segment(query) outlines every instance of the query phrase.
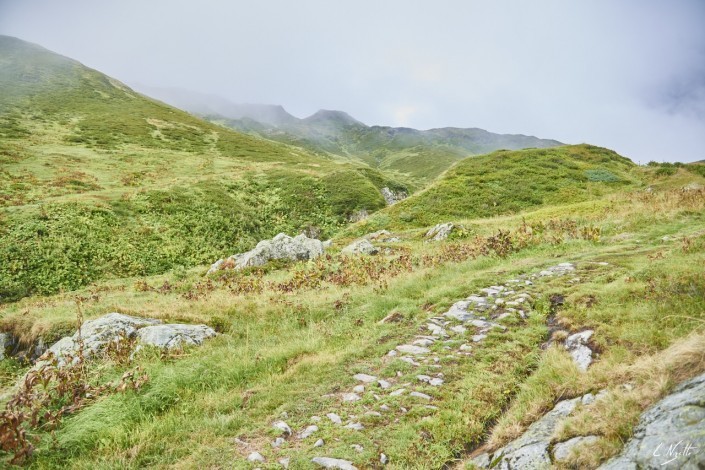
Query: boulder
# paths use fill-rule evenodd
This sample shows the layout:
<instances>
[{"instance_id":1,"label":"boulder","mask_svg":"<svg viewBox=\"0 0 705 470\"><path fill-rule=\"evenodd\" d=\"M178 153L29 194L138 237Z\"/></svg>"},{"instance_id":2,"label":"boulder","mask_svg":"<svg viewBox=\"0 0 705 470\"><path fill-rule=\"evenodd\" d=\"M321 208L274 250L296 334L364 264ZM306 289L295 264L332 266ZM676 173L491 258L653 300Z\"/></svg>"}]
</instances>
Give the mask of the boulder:
<instances>
[{"instance_id":1,"label":"boulder","mask_svg":"<svg viewBox=\"0 0 705 470\"><path fill-rule=\"evenodd\" d=\"M705 467L705 383L705 373L681 384L670 394L652 406L643 413L634 431L633 437L629 440L620 455L603 464L600 468L606 470L647 468L672 469L696 469Z\"/></svg>"},{"instance_id":2,"label":"boulder","mask_svg":"<svg viewBox=\"0 0 705 470\"><path fill-rule=\"evenodd\" d=\"M159 325L149 326L139 329L136 333L139 343L169 349L180 347L186 345L200 345L206 339L216 336L216 332L211 328L205 325L171 324Z\"/></svg>"},{"instance_id":3,"label":"boulder","mask_svg":"<svg viewBox=\"0 0 705 470\"><path fill-rule=\"evenodd\" d=\"M369 241L365 239L361 239L352 243L341 250L341 253L348 255L357 255L361 254L368 255L372 255L378 253L379 249L376 247Z\"/></svg>"},{"instance_id":4,"label":"boulder","mask_svg":"<svg viewBox=\"0 0 705 470\"><path fill-rule=\"evenodd\" d=\"M353 466L352 462L346 460L334 458L324 457L313 457L312 462L324 468L329 468L345 470L357 470L357 467Z\"/></svg>"},{"instance_id":5,"label":"boulder","mask_svg":"<svg viewBox=\"0 0 705 470\"><path fill-rule=\"evenodd\" d=\"M425 238L430 239L434 241L438 241L442 240L447 239L450 234L454 228L454 224L449 222L449 223L438 224L433 227L425 233Z\"/></svg>"},{"instance_id":6,"label":"boulder","mask_svg":"<svg viewBox=\"0 0 705 470\"><path fill-rule=\"evenodd\" d=\"M380 191L387 205L392 205L408 197L408 193L404 191L394 191L387 187L383 187Z\"/></svg>"},{"instance_id":7,"label":"boulder","mask_svg":"<svg viewBox=\"0 0 705 470\"><path fill-rule=\"evenodd\" d=\"M121 337L128 338L137 337L141 344L150 344L161 347L173 348L188 344L193 345L201 344L204 339L215 336L216 332L206 325L162 324L160 320L142 318L116 313L110 313L96 319L84 322L80 331L80 337L78 330L74 335L62 338L48 349L58 360L59 365L63 365L67 356L72 356L76 362L79 349L79 337L83 342L83 352L84 358L89 358L103 351L110 342L118 341Z\"/></svg>"},{"instance_id":8,"label":"boulder","mask_svg":"<svg viewBox=\"0 0 705 470\"><path fill-rule=\"evenodd\" d=\"M595 331L592 330L587 330L568 336L564 343L565 347L568 351L576 364L582 371L586 371L592 361L592 351L588 345L589 340Z\"/></svg>"},{"instance_id":9,"label":"boulder","mask_svg":"<svg viewBox=\"0 0 705 470\"><path fill-rule=\"evenodd\" d=\"M215 262L209 269L208 274L212 273L218 270L227 268L240 269L247 267L261 266L274 259L285 259L294 261L301 260L310 260L322 255L324 252L324 245L320 240L309 238L302 234L293 237L280 233L270 240L263 240L258 243L255 248L247 252L240 254L235 254L224 260L222 259Z\"/></svg>"}]
</instances>

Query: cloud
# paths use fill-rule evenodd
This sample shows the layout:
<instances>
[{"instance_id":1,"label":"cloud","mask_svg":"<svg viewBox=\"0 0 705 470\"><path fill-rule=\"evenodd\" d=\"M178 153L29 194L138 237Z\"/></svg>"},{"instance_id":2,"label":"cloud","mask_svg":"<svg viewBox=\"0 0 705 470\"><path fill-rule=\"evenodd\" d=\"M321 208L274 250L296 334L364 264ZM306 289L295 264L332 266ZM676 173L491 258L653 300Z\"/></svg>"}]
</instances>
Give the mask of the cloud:
<instances>
[{"instance_id":1,"label":"cloud","mask_svg":"<svg viewBox=\"0 0 705 470\"><path fill-rule=\"evenodd\" d=\"M619 2L608 0L536 0L531 2L452 0L433 4L418 0L335 2L323 0L236 2L205 0L197 2L159 0L114 2L30 0L16 2L0 0L0 32L36 42L127 82L185 89L222 96L232 101L281 104L298 116L308 115L320 108L344 110L365 123L425 128L449 126L478 127L497 132L529 134L569 142L587 142L612 148L639 161L665 158L684 161L705 159L704 84L705 2L698 0L623 0Z\"/></svg>"}]
</instances>

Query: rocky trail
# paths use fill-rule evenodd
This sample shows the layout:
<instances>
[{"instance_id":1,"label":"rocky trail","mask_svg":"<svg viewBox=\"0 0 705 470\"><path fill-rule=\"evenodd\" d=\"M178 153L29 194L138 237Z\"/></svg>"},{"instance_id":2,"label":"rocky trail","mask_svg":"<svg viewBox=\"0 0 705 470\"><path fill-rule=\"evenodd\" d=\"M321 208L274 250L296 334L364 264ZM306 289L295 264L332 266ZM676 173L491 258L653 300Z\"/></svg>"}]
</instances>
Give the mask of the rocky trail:
<instances>
[{"instance_id":1,"label":"rocky trail","mask_svg":"<svg viewBox=\"0 0 705 470\"><path fill-rule=\"evenodd\" d=\"M445 314L430 316L419 328L417 334L400 343L385 355L378 370L369 369L351 376L356 384L349 389L323 396L328 412L308 417L306 425L300 429L293 429L287 424L288 414L284 413L271 427L278 436L264 448L254 448L254 442L264 442L265 438L238 439L241 450L253 465L276 462L286 468L297 451L314 448L321 450L311 461L323 468L355 469L370 466L370 455L375 455L375 466L382 466L390 462L383 445L375 442L375 449L366 449L361 442L371 442L363 437L368 429L380 426L394 426L402 416L412 413L420 419L429 414L443 412L444 403L438 393L460 378L448 373L456 364L473 360L474 350L480 347L492 331L505 332L509 328L516 328L532 314L532 305L542 283L547 279L562 278L567 286L581 281L578 267L571 263L563 263L535 273L519 276L501 284L488 286L457 302ZM585 330L568 336L565 345L579 367L585 370L592 360L592 351L587 343L593 331ZM322 438L350 441L350 435L360 437L359 443L350 444L350 449L361 456L360 461L335 457L326 452L328 442ZM575 398L569 403L588 402L591 397ZM381 321L394 321L393 314ZM397 369L393 375L385 371ZM261 432L271 434L270 429Z\"/></svg>"}]
</instances>

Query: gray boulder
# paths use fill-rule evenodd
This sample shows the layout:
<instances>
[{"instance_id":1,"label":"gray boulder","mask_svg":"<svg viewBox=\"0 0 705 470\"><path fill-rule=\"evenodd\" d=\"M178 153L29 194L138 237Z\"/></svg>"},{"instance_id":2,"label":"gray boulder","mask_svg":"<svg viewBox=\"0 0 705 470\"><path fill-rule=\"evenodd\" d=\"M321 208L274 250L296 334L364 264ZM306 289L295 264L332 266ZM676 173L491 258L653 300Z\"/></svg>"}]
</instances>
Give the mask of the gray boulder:
<instances>
[{"instance_id":1,"label":"gray boulder","mask_svg":"<svg viewBox=\"0 0 705 470\"><path fill-rule=\"evenodd\" d=\"M226 259L222 259L215 262L209 269L208 274L212 273L218 270L227 268L240 269L247 267L261 266L274 259L285 259L294 261L301 260L310 260L322 255L324 252L324 245L320 240L309 238L302 234L293 237L280 233L270 240L263 240L258 243L254 249L244 253L233 255Z\"/></svg>"},{"instance_id":2,"label":"gray boulder","mask_svg":"<svg viewBox=\"0 0 705 470\"><path fill-rule=\"evenodd\" d=\"M345 470L357 470L357 467L353 466L352 462L347 460L325 457L313 457L312 462L324 468L329 468Z\"/></svg>"},{"instance_id":3,"label":"gray boulder","mask_svg":"<svg viewBox=\"0 0 705 470\"><path fill-rule=\"evenodd\" d=\"M379 248L375 247L369 240L365 239L360 239L350 244L341 250L341 253L348 255L358 255L362 254L367 255L373 255L379 253Z\"/></svg>"},{"instance_id":4,"label":"gray boulder","mask_svg":"<svg viewBox=\"0 0 705 470\"><path fill-rule=\"evenodd\" d=\"M438 224L433 227L425 233L425 238L429 239L433 241L438 241L442 240L447 239L455 227L454 224L449 222L449 223Z\"/></svg>"},{"instance_id":5,"label":"gray boulder","mask_svg":"<svg viewBox=\"0 0 705 470\"><path fill-rule=\"evenodd\" d=\"M634 431L634 435L627 443L621 454L602 465L601 469L611 470L622 469L697 469L705 467L705 373L681 384L669 395L658 402L643 413Z\"/></svg>"},{"instance_id":6,"label":"gray boulder","mask_svg":"<svg viewBox=\"0 0 705 470\"><path fill-rule=\"evenodd\" d=\"M568 351L576 364L582 371L586 371L592 361L592 351L588 345L589 340L595 331L592 330L587 330L568 336L564 343L565 347Z\"/></svg>"},{"instance_id":7,"label":"gray boulder","mask_svg":"<svg viewBox=\"0 0 705 470\"><path fill-rule=\"evenodd\" d=\"M62 338L48 349L58 360L59 365L64 365L68 356L72 356L76 362L79 358L75 358L79 351L79 339L83 340L83 354L85 358L89 358L103 351L109 343L118 341L121 337L130 338L137 337L141 344L150 344L161 347L172 348L188 344L198 345L202 343L204 339L215 336L215 331L205 325L190 325L176 324L164 325L160 320L135 317L118 313L110 313L96 319L84 322L79 334L78 330L74 335Z\"/></svg>"},{"instance_id":8,"label":"gray boulder","mask_svg":"<svg viewBox=\"0 0 705 470\"><path fill-rule=\"evenodd\" d=\"M216 332L211 328L205 325L171 324L159 325L149 326L139 329L136 334L139 342L142 344L169 349L181 347L185 345L200 345L206 339L216 336Z\"/></svg>"}]
</instances>

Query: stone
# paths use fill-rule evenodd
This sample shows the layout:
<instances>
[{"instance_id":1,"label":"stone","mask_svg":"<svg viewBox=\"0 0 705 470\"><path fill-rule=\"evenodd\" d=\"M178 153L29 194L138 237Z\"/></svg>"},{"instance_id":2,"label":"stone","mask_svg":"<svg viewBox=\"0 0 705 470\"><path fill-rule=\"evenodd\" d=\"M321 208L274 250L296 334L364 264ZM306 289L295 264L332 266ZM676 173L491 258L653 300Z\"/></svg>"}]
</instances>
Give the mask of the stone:
<instances>
[{"instance_id":1,"label":"stone","mask_svg":"<svg viewBox=\"0 0 705 470\"><path fill-rule=\"evenodd\" d=\"M381 379L377 381L377 382L380 388L381 388L384 390L385 390L391 387L391 383L385 380Z\"/></svg>"},{"instance_id":2,"label":"stone","mask_svg":"<svg viewBox=\"0 0 705 470\"><path fill-rule=\"evenodd\" d=\"M325 443L323 439L319 439L314 443L313 447L315 448L319 447L322 447L324 444Z\"/></svg>"},{"instance_id":3,"label":"stone","mask_svg":"<svg viewBox=\"0 0 705 470\"><path fill-rule=\"evenodd\" d=\"M366 235L365 236L364 238L370 240L376 240L391 235L390 231L384 230L380 230Z\"/></svg>"},{"instance_id":4,"label":"stone","mask_svg":"<svg viewBox=\"0 0 705 470\"><path fill-rule=\"evenodd\" d=\"M459 301L452 305L450 309L444 314L447 317L452 318L461 322L464 322L469 320L475 318L475 314L467 310L472 302L466 300L464 301Z\"/></svg>"},{"instance_id":5,"label":"stone","mask_svg":"<svg viewBox=\"0 0 705 470\"><path fill-rule=\"evenodd\" d=\"M282 421L278 421L272 424L272 426L276 429L289 436L292 435L292 430L288 424L286 422Z\"/></svg>"},{"instance_id":6,"label":"stone","mask_svg":"<svg viewBox=\"0 0 705 470\"><path fill-rule=\"evenodd\" d=\"M424 347L417 346L411 345L400 345L396 347L397 351L407 354L418 355L422 355L430 353L430 350Z\"/></svg>"},{"instance_id":7,"label":"stone","mask_svg":"<svg viewBox=\"0 0 705 470\"><path fill-rule=\"evenodd\" d=\"M193 346L202 344L205 339L211 338L216 336L216 331L205 325L171 324L147 326L138 330L136 334L139 343L167 349L177 348L188 345Z\"/></svg>"},{"instance_id":8,"label":"stone","mask_svg":"<svg viewBox=\"0 0 705 470\"><path fill-rule=\"evenodd\" d=\"M414 397L419 398L426 400L430 400L433 398L432 397L426 394L419 392L413 391L415 392L411 392L409 395Z\"/></svg>"},{"instance_id":9,"label":"stone","mask_svg":"<svg viewBox=\"0 0 705 470\"><path fill-rule=\"evenodd\" d=\"M383 187L380 191L387 205L392 205L408 197L408 192L400 190L396 191L392 190L387 187Z\"/></svg>"},{"instance_id":10,"label":"stone","mask_svg":"<svg viewBox=\"0 0 705 470\"><path fill-rule=\"evenodd\" d=\"M380 462L382 465L386 465L387 464L389 460L387 456L383 453L381 453L380 456Z\"/></svg>"},{"instance_id":11,"label":"stone","mask_svg":"<svg viewBox=\"0 0 705 470\"><path fill-rule=\"evenodd\" d=\"M310 421L313 422L320 422L321 420L322 419L318 416L314 416L316 415L312 416L311 415Z\"/></svg>"},{"instance_id":12,"label":"stone","mask_svg":"<svg viewBox=\"0 0 705 470\"><path fill-rule=\"evenodd\" d=\"M353 242L341 250L341 253L347 255L373 255L379 253L379 248L375 247L369 240L361 239Z\"/></svg>"},{"instance_id":13,"label":"stone","mask_svg":"<svg viewBox=\"0 0 705 470\"><path fill-rule=\"evenodd\" d=\"M326 415L330 420L330 421L337 425L341 425L342 423L340 416L335 413L329 413Z\"/></svg>"},{"instance_id":14,"label":"stone","mask_svg":"<svg viewBox=\"0 0 705 470\"><path fill-rule=\"evenodd\" d=\"M374 411L369 411L365 412L366 417L367 416L380 417L382 416L381 413Z\"/></svg>"},{"instance_id":15,"label":"stone","mask_svg":"<svg viewBox=\"0 0 705 470\"><path fill-rule=\"evenodd\" d=\"M290 461L290 458L288 457L284 457L286 458L280 458L278 461L278 462L283 468L288 469Z\"/></svg>"},{"instance_id":16,"label":"stone","mask_svg":"<svg viewBox=\"0 0 705 470\"><path fill-rule=\"evenodd\" d=\"M476 335L473 335L471 339L474 342L479 342L485 339L488 336L485 334L480 334Z\"/></svg>"},{"instance_id":17,"label":"stone","mask_svg":"<svg viewBox=\"0 0 705 470\"><path fill-rule=\"evenodd\" d=\"M437 386L435 387L441 386L444 382L444 380L440 378L432 378L429 382L430 385L433 386Z\"/></svg>"},{"instance_id":18,"label":"stone","mask_svg":"<svg viewBox=\"0 0 705 470\"><path fill-rule=\"evenodd\" d=\"M343 393L342 396L342 400L345 402L353 402L358 401L362 398L361 397L355 393Z\"/></svg>"},{"instance_id":19,"label":"stone","mask_svg":"<svg viewBox=\"0 0 705 470\"><path fill-rule=\"evenodd\" d=\"M276 447L275 448L279 447L286 442L284 438L281 437L277 437L272 443L272 447Z\"/></svg>"},{"instance_id":20,"label":"stone","mask_svg":"<svg viewBox=\"0 0 705 470\"><path fill-rule=\"evenodd\" d=\"M343 470L357 470L357 467L353 466L352 462L347 460L334 458L324 457L313 457L312 462L324 468L338 469Z\"/></svg>"},{"instance_id":21,"label":"stone","mask_svg":"<svg viewBox=\"0 0 705 470\"><path fill-rule=\"evenodd\" d=\"M566 462L573 451L578 452L581 446L588 445L596 442L600 439L596 436L579 436L563 442L555 444L553 450L554 461L559 462Z\"/></svg>"},{"instance_id":22,"label":"stone","mask_svg":"<svg viewBox=\"0 0 705 470\"><path fill-rule=\"evenodd\" d=\"M353 392L359 394L364 393L365 389L364 385L358 385L353 388Z\"/></svg>"},{"instance_id":23,"label":"stone","mask_svg":"<svg viewBox=\"0 0 705 470\"><path fill-rule=\"evenodd\" d=\"M464 344L460 346L459 350L467 352L472 350L472 346L471 346L467 344ZM474 337L473 335L473 341L475 341ZM474 335L477 336L481 336L479 335Z\"/></svg>"},{"instance_id":24,"label":"stone","mask_svg":"<svg viewBox=\"0 0 705 470\"><path fill-rule=\"evenodd\" d=\"M83 353L85 358L91 357L104 350L109 343L117 341L122 337L133 338L136 334L138 329L159 324L161 321L130 316L118 313L110 313L95 319L84 322L81 327L80 336L78 331L72 336L65 337L52 345L48 351L56 357L59 365L64 365L68 356L72 356L74 362L78 360L76 356L79 350L79 337L83 342Z\"/></svg>"},{"instance_id":25,"label":"stone","mask_svg":"<svg viewBox=\"0 0 705 470\"><path fill-rule=\"evenodd\" d=\"M405 393L407 389L401 388L394 391L389 394L391 396L399 396Z\"/></svg>"},{"instance_id":26,"label":"stone","mask_svg":"<svg viewBox=\"0 0 705 470\"><path fill-rule=\"evenodd\" d=\"M424 237L433 241L438 241L447 239L455 227L453 223L442 223L436 225L427 231Z\"/></svg>"},{"instance_id":27,"label":"stone","mask_svg":"<svg viewBox=\"0 0 705 470\"><path fill-rule=\"evenodd\" d=\"M431 339L422 338L417 340L416 340L411 344L418 346L424 347L431 346L435 341Z\"/></svg>"},{"instance_id":28,"label":"stone","mask_svg":"<svg viewBox=\"0 0 705 470\"><path fill-rule=\"evenodd\" d=\"M463 334L467 332L467 328L461 325L458 325L451 327L450 330L458 334Z\"/></svg>"},{"instance_id":29,"label":"stone","mask_svg":"<svg viewBox=\"0 0 705 470\"><path fill-rule=\"evenodd\" d=\"M360 431L364 429L364 427L361 423L357 422L353 422L348 424L343 428L354 430L357 431Z\"/></svg>"},{"instance_id":30,"label":"stone","mask_svg":"<svg viewBox=\"0 0 705 470\"><path fill-rule=\"evenodd\" d=\"M363 452L364 450L363 446L362 446L358 444L352 444L350 447L354 450L359 453Z\"/></svg>"},{"instance_id":31,"label":"stone","mask_svg":"<svg viewBox=\"0 0 705 470\"><path fill-rule=\"evenodd\" d=\"M353 375L353 378L364 383L372 383L376 381L377 377L370 375L361 373Z\"/></svg>"},{"instance_id":32,"label":"stone","mask_svg":"<svg viewBox=\"0 0 705 470\"><path fill-rule=\"evenodd\" d=\"M282 233L280 233L270 240L263 240L258 243L255 248L247 252L240 254L235 254L224 260L218 260L210 267L208 274L218 271L220 269L240 269L253 266L261 266L274 259L286 259L294 261L314 259L324 254L324 249L323 244L320 240L309 238L302 234L292 237Z\"/></svg>"},{"instance_id":33,"label":"stone","mask_svg":"<svg viewBox=\"0 0 705 470\"><path fill-rule=\"evenodd\" d=\"M247 460L251 462L264 462L265 460L263 456L259 453L257 452L253 452L248 456Z\"/></svg>"},{"instance_id":34,"label":"stone","mask_svg":"<svg viewBox=\"0 0 705 470\"><path fill-rule=\"evenodd\" d=\"M495 452L490 460L496 464L493 468L508 469L521 469L550 468L551 464L549 452L551 438L559 423L575 409L581 398L561 401L550 411L534 423L518 438Z\"/></svg>"},{"instance_id":35,"label":"stone","mask_svg":"<svg viewBox=\"0 0 705 470\"><path fill-rule=\"evenodd\" d=\"M587 330L571 335L565 340L564 346L570 354L576 364L582 371L586 371L592 361L592 351L588 346L588 342L594 332L593 330Z\"/></svg>"},{"instance_id":36,"label":"stone","mask_svg":"<svg viewBox=\"0 0 705 470\"><path fill-rule=\"evenodd\" d=\"M626 444L622 452L617 456L604 464L601 469L615 470L625 468L696 469L705 467L705 373L679 385L668 395L650 407L642 414L630 440Z\"/></svg>"},{"instance_id":37,"label":"stone","mask_svg":"<svg viewBox=\"0 0 705 470\"><path fill-rule=\"evenodd\" d=\"M300 433L299 433L297 437L302 440L307 438L311 436L311 435L319 430L318 426L314 425L311 425L307 427L306 426L305 430Z\"/></svg>"},{"instance_id":38,"label":"stone","mask_svg":"<svg viewBox=\"0 0 705 470\"><path fill-rule=\"evenodd\" d=\"M427 375L417 375L416 378L420 381L427 383L431 380L431 377Z\"/></svg>"}]
</instances>

